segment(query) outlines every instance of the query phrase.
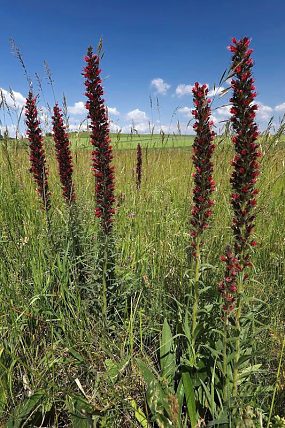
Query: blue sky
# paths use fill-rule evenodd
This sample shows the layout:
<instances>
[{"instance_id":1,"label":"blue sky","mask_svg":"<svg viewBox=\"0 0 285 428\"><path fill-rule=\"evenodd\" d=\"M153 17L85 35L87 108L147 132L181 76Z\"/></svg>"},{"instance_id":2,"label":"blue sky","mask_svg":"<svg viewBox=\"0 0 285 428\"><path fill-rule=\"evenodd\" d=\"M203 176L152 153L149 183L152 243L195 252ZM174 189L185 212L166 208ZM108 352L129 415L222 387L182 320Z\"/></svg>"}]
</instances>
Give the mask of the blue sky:
<instances>
[{"instance_id":1,"label":"blue sky","mask_svg":"<svg viewBox=\"0 0 285 428\"><path fill-rule=\"evenodd\" d=\"M274 113L276 120L285 112L285 54L283 46L285 38L285 1L241 0L198 1L188 0L165 1L95 0L51 0L44 2L36 0L1 0L0 50L1 58L0 85L9 102L13 104L6 92L11 87L15 92L17 106L22 104L28 88L21 66L11 51L8 39L13 38L21 51L27 68L37 90L34 72L42 76L45 99L52 104L53 100L51 89L47 83L43 65L45 59L48 63L54 77L56 98L61 102L63 91L68 99L71 129L76 128L81 120L85 118L83 80L81 75L84 54L88 45L97 45L99 38L103 37L105 55L102 62L102 75L104 79L105 98L109 107L112 129L121 128L126 132L132 124L141 132L149 130L149 121L154 123L156 130L162 129L175 132L177 120L181 123L182 132L186 130L192 102L191 87L195 81L209 84L210 89L218 82L224 70L229 66L230 54L226 48L232 36L239 37L246 35L251 36L255 62L254 73L260 106L258 120L262 128ZM216 124L228 117L228 107L222 107L214 111ZM216 96L215 107L223 106L227 99ZM153 98L153 112L150 107L149 96ZM159 100L159 114L156 106L156 96ZM42 96L39 103L44 107L45 103ZM11 119L6 117L7 124L11 126Z\"/></svg>"}]
</instances>

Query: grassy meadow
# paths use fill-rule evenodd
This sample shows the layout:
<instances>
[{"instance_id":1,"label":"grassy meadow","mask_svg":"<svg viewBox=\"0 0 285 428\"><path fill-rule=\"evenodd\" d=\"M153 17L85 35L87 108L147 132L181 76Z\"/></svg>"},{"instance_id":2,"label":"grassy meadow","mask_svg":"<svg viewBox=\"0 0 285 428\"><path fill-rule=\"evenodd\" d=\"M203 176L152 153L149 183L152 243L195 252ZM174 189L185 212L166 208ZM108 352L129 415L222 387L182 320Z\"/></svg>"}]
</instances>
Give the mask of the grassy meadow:
<instances>
[{"instance_id":1,"label":"grassy meadow","mask_svg":"<svg viewBox=\"0 0 285 428\"><path fill-rule=\"evenodd\" d=\"M97 238L98 222L94 214L94 180L90 166L89 135L83 134L72 134L75 188L77 197L77 212L85 277L81 282L76 275L76 260L72 254L68 211L62 198L53 146L47 138L47 154L52 205L49 223L41 206L29 168L29 152L26 142L0 141L0 226L1 230L0 253L0 312L1 316L0 367L0 426L15 427L53 426L96 427L142 427L181 426L155 420L139 360L160 378L161 364L159 354L162 327L166 318L173 333L179 335L179 326L183 319L184 300L191 288L192 266L187 257L193 178L192 180L191 136L112 135L116 184L116 212L114 226L116 277L112 315L107 323L100 315L100 277L97 268L100 251ZM285 329L285 289L284 285L285 263L285 145L272 136L261 137L262 154L255 236L257 244L252 253L253 271L247 284L245 309L250 306L256 330L248 345L254 350L254 362L263 366L251 377L252 393L243 397L243 412L253 409L252 424L233 426L265 427L274 394L272 414L285 418L285 371L281 353ZM205 233L202 270L204 292L201 297L201 312L206 314L205 323L213 321L222 328L217 285L225 271L219 259L226 245L232 241L230 195L230 179L233 150L228 138L216 137L214 178L218 186L214 198L216 202L210 228ZM141 190L137 191L135 178L136 154L135 148L139 141L143 147L142 183ZM197 426L204 427L202 415ZM183 427L193 426L185 419ZM206 426L231 426L220 423Z\"/></svg>"}]
</instances>

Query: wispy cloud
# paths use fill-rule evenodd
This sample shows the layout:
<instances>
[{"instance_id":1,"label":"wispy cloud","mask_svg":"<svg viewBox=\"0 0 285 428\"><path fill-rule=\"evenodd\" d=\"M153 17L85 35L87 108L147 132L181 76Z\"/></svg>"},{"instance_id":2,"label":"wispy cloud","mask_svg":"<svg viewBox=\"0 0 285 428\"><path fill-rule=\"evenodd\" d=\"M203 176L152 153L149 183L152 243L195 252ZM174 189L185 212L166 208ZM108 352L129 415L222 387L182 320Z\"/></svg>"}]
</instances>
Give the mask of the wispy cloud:
<instances>
[{"instance_id":1,"label":"wispy cloud","mask_svg":"<svg viewBox=\"0 0 285 428\"><path fill-rule=\"evenodd\" d=\"M257 109L256 115L257 121L268 121L273 115L273 108L269 106L265 105L260 102L255 103L258 105L258 111Z\"/></svg>"},{"instance_id":2,"label":"wispy cloud","mask_svg":"<svg viewBox=\"0 0 285 428\"><path fill-rule=\"evenodd\" d=\"M120 113L117 109L116 107L108 107L108 111L109 115L118 116L120 115Z\"/></svg>"},{"instance_id":3,"label":"wispy cloud","mask_svg":"<svg viewBox=\"0 0 285 428\"><path fill-rule=\"evenodd\" d=\"M280 112L285 112L285 102L276 106L275 107L275 111Z\"/></svg>"},{"instance_id":4,"label":"wispy cloud","mask_svg":"<svg viewBox=\"0 0 285 428\"><path fill-rule=\"evenodd\" d=\"M9 107L20 109L25 105L26 100L24 96L19 92L12 90L13 89L9 90L9 91L2 88L0 88L0 90L2 93L3 97L5 100L5 101ZM2 102L1 98L0 99Z\"/></svg>"},{"instance_id":5,"label":"wispy cloud","mask_svg":"<svg viewBox=\"0 0 285 428\"><path fill-rule=\"evenodd\" d=\"M160 94L165 95L170 87L172 86L167 83L161 78L156 78L151 81L151 85L155 90L157 94Z\"/></svg>"},{"instance_id":6,"label":"wispy cloud","mask_svg":"<svg viewBox=\"0 0 285 428\"><path fill-rule=\"evenodd\" d=\"M222 93L225 89L224 87L216 87L218 88L213 88L208 92L208 96L211 97L218 95L221 95Z\"/></svg>"},{"instance_id":7,"label":"wispy cloud","mask_svg":"<svg viewBox=\"0 0 285 428\"><path fill-rule=\"evenodd\" d=\"M127 113L126 118L129 120L135 121L142 122L148 121L148 117L145 112L140 110L137 108Z\"/></svg>"},{"instance_id":8,"label":"wispy cloud","mask_svg":"<svg viewBox=\"0 0 285 428\"><path fill-rule=\"evenodd\" d=\"M192 90L193 86L190 84L179 84L176 88L175 94L179 97L186 95L192 94Z\"/></svg>"},{"instance_id":9,"label":"wispy cloud","mask_svg":"<svg viewBox=\"0 0 285 428\"><path fill-rule=\"evenodd\" d=\"M177 110L180 113L187 117L192 117L192 109L186 106L184 107L182 107Z\"/></svg>"},{"instance_id":10,"label":"wispy cloud","mask_svg":"<svg viewBox=\"0 0 285 428\"><path fill-rule=\"evenodd\" d=\"M77 102L75 102L73 106L68 106L68 111L70 114L77 115L82 115L86 114L86 109L84 103L81 101Z\"/></svg>"}]
</instances>

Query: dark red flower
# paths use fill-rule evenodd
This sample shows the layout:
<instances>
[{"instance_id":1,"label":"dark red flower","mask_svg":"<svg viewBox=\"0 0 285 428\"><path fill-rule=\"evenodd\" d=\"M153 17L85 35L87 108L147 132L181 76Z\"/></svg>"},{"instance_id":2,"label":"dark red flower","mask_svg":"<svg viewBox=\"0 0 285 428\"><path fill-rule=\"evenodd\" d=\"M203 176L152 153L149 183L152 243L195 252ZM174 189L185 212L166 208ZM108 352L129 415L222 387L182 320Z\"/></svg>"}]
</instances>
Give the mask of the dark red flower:
<instances>
[{"instance_id":1,"label":"dark red flower","mask_svg":"<svg viewBox=\"0 0 285 428\"><path fill-rule=\"evenodd\" d=\"M142 151L141 146L139 143L137 146L137 156L136 173L136 181L137 189L139 190L141 186L142 174Z\"/></svg>"},{"instance_id":2,"label":"dark red flower","mask_svg":"<svg viewBox=\"0 0 285 428\"><path fill-rule=\"evenodd\" d=\"M211 111L207 97L208 93L208 89L206 85L202 85L195 83L193 90L193 102L196 108L193 112L196 121L193 126L196 132L196 135L193 146L193 155L192 157L195 169L193 175L194 179L193 202L191 224L191 235L193 239L193 253L195 253L198 240L202 245L201 236L203 232L209 225L209 219L212 214L211 208L215 202L210 198L215 188L215 183L212 176L213 170L212 156L215 146L213 142L215 134L212 130Z\"/></svg>"},{"instance_id":3,"label":"dark red flower","mask_svg":"<svg viewBox=\"0 0 285 428\"><path fill-rule=\"evenodd\" d=\"M58 161L60 180L62 185L62 189L63 195L66 201L70 204L75 200L75 195L72 177L73 170L72 157L70 149L70 144L63 120L63 116L61 110L57 104L53 108L54 115L52 116L53 126L54 139L55 143L56 155Z\"/></svg>"},{"instance_id":4,"label":"dark red flower","mask_svg":"<svg viewBox=\"0 0 285 428\"><path fill-rule=\"evenodd\" d=\"M29 145L30 151L30 160L31 166L30 171L32 174L37 185L37 191L42 200L45 210L50 210L50 194L48 186L48 172L46 166L46 159L43 141L42 132L40 128L36 103L36 99L30 91L26 100L25 108L25 112L28 138L30 143Z\"/></svg>"},{"instance_id":5,"label":"dark red flower","mask_svg":"<svg viewBox=\"0 0 285 428\"><path fill-rule=\"evenodd\" d=\"M232 115L231 120L234 135L232 139L236 153L232 162L234 169L231 178L233 193L231 198L231 202L234 214L233 223L233 229L235 240L235 244L234 251L243 267L249 260L249 245L252 242L250 238L254 228L255 217L253 210L256 204L256 191L255 186L256 180L259 174L259 164L258 159L261 155L257 141L259 135L257 126L254 120L257 105L253 103L256 96L251 69L254 64L250 56L253 50L249 49L250 41L246 36L240 40L233 39L233 45L230 50L233 52L232 61L232 69L235 75L231 82L233 90L233 95L231 99L232 105L231 111Z\"/></svg>"},{"instance_id":6,"label":"dark red flower","mask_svg":"<svg viewBox=\"0 0 285 428\"><path fill-rule=\"evenodd\" d=\"M228 245L226 248L225 255L223 255L219 258L226 264L224 279L218 284L218 289L223 297L224 301L222 308L228 313L234 309L237 296L236 295L237 291L238 291L236 282L236 278L239 273L242 269L241 264L240 266L238 259L234 255L230 247Z\"/></svg>"},{"instance_id":7,"label":"dark red flower","mask_svg":"<svg viewBox=\"0 0 285 428\"><path fill-rule=\"evenodd\" d=\"M111 143L109 135L109 126L107 110L104 104L102 83L100 76L99 60L99 56L93 53L92 47L89 47L85 58L86 64L83 74L85 81L86 90L85 94L88 99L86 103L86 107L88 111L88 117L91 122L90 126L91 132L91 142L94 148L92 152L92 169L94 173L95 179L96 209L95 214L101 221L102 230L106 235L111 233L114 210L114 204L115 200L114 193L114 169L112 165L113 156Z\"/></svg>"}]
</instances>

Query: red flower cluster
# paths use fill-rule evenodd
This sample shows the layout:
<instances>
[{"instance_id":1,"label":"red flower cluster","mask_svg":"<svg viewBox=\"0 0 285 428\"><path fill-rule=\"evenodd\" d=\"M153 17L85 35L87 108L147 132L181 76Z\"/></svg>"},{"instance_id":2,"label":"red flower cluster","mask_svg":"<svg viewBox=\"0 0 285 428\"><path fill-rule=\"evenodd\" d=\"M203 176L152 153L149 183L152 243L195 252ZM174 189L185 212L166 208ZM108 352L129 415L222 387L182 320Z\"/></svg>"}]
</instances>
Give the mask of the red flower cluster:
<instances>
[{"instance_id":1,"label":"red flower cluster","mask_svg":"<svg viewBox=\"0 0 285 428\"><path fill-rule=\"evenodd\" d=\"M253 211L256 204L256 196L258 192L255 186L259 172L259 164L258 159L261 155L259 149L259 145L256 141L259 135L257 126L254 120L258 106L253 102L256 96L254 82L251 71L253 61L251 57L252 49L249 49L250 41L246 36L240 40L232 39L232 44L228 49L233 53L232 60L232 67L235 77L231 82L233 90L233 95L230 100L232 104L231 113L232 114L231 121L235 136L231 137L235 147L235 154L232 164L234 168L231 179L233 191L231 198L231 203L234 211L233 224L232 226L235 238L235 253L243 267L249 264L249 257L248 244L253 246L257 243L250 239L254 226L255 217Z\"/></svg>"},{"instance_id":2,"label":"red flower cluster","mask_svg":"<svg viewBox=\"0 0 285 428\"><path fill-rule=\"evenodd\" d=\"M96 216L101 219L102 230L106 235L110 233L112 229L112 223L114 212L114 204L115 200L114 193L114 169L111 163L113 158L112 151L112 147L110 143L108 118L107 114L107 110L104 104L102 83L100 76L99 59L98 55L94 54L92 47L89 47L85 59L87 64L82 75L85 77L86 95L88 99L86 103L86 107L88 111L88 117L91 121L91 142L94 147L92 154L92 168L95 176L96 186Z\"/></svg>"},{"instance_id":3,"label":"red flower cluster","mask_svg":"<svg viewBox=\"0 0 285 428\"><path fill-rule=\"evenodd\" d=\"M196 108L191 112L196 120L193 126L196 132L196 135L193 146L193 160L195 171L193 174L194 179L193 202L191 225L192 226L191 235L193 239L192 243L194 257L197 246L197 241L201 236L204 230L208 227L209 218L212 214L212 207L215 202L211 199L211 195L215 189L215 183L212 176L213 170L213 164L211 160L215 146L213 142L215 134L212 130L213 123L210 119L211 113L210 105L211 100L207 98L208 90L207 85L200 85L196 82L192 90L193 94L193 102Z\"/></svg>"},{"instance_id":4,"label":"red flower cluster","mask_svg":"<svg viewBox=\"0 0 285 428\"><path fill-rule=\"evenodd\" d=\"M33 97L32 91L30 91L26 100L25 108L25 112L27 129L27 133L30 144L29 146L30 150L30 160L31 166L30 171L32 174L37 185L37 190L43 202L44 208L49 211L50 208L50 193L48 187L48 172L46 166L46 159L43 141L42 133L40 127L40 123L38 119L38 113L36 103L36 97Z\"/></svg>"},{"instance_id":5,"label":"red flower cluster","mask_svg":"<svg viewBox=\"0 0 285 428\"><path fill-rule=\"evenodd\" d=\"M141 186L142 172L142 151L141 146L139 143L137 146L137 156L136 173L136 181L137 189L139 190Z\"/></svg>"},{"instance_id":6,"label":"red flower cluster","mask_svg":"<svg viewBox=\"0 0 285 428\"><path fill-rule=\"evenodd\" d=\"M54 139L55 143L56 155L58 161L60 180L62 185L62 189L63 195L67 203L71 204L75 199L75 195L72 177L73 170L72 157L70 149L70 144L69 140L63 120L63 115L57 103L53 108L54 115L52 116L53 126Z\"/></svg>"},{"instance_id":7,"label":"red flower cluster","mask_svg":"<svg viewBox=\"0 0 285 428\"><path fill-rule=\"evenodd\" d=\"M225 276L223 280L219 284L218 288L220 292L224 299L223 310L229 313L234 309L235 305L236 296L237 290L237 282L236 284L237 277L242 268L238 260L234 255L229 246L226 247L225 255L221 256L221 261L225 262L226 266Z\"/></svg>"}]
</instances>

